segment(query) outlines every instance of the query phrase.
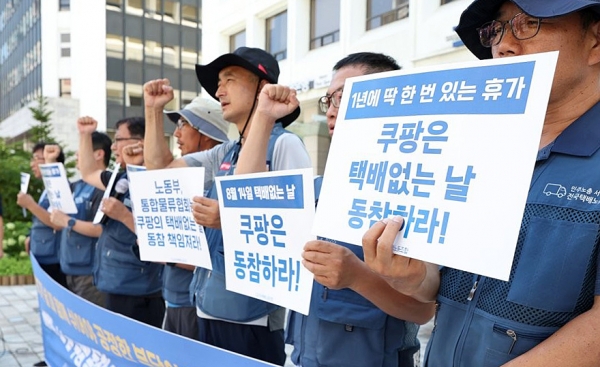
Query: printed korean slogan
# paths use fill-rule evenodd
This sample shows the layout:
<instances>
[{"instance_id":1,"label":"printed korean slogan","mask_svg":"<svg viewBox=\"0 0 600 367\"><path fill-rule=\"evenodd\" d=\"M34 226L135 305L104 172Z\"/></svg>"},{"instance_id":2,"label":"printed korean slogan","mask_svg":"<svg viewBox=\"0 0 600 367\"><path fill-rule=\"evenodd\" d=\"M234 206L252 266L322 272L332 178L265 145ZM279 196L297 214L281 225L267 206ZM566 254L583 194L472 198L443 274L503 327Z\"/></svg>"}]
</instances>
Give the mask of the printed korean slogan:
<instances>
[{"instance_id":1,"label":"printed korean slogan","mask_svg":"<svg viewBox=\"0 0 600 367\"><path fill-rule=\"evenodd\" d=\"M170 333L147 325L99 307L77 296L61 286L47 275L32 255L32 261L38 293L45 358L49 366L114 367L150 366L163 367L185 367L208 366L233 367L263 367L272 365Z\"/></svg>"},{"instance_id":2,"label":"printed korean slogan","mask_svg":"<svg viewBox=\"0 0 600 367\"><path fill-rule=\"evenodd\" d=\"M557 52L526 56L374 74L346 80L334 136L328 158L313 231L317 235L359 245L366 230L380 219L401 215L406 223L396 239L394 253L504 280L508 279L536 157L557 58ZM557 185L548 189L548 195L565 195L567 188Z\"/></svg>"}]
</instances>

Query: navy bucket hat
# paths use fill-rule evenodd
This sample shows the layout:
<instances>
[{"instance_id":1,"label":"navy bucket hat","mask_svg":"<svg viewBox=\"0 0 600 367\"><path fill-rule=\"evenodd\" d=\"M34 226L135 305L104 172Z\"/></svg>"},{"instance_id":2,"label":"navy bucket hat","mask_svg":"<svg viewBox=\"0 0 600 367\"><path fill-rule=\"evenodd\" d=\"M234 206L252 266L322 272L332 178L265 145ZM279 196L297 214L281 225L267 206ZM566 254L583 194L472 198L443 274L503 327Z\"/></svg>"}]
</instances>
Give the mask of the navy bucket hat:
<instances>
[{"instance_id":1,"label":"navy bucket hat","mask_svg":"<svg viewBox=\"0 0 600 367\"><path fill-rule=\"evenodd\" d=\"M196 65L196 73L198 80L202 86L214 99L218 100L216 94L218 87L218 76L221 70L230 66L239 66L253 73L261 79L265 79L272 84L277 84L280 71L278 62L272 55L261 49L245 47L240 47L232 53L222 55L206 65ZM300 106L290 114L277 120L282 123L283 127L287 126L297 119L300 113Z\"/></svg>"},{"instance_id":2,"label":"navy bucket hat","mask_svg":"<svg viewBox=\"0 0 600 367\"><path fill-rule=\"evenodd\" d=\"M474 55L480 59L487 59L492 58L491 49L481 45L477 29L487 22L494 20L501 5L509 0L475 0L461 15L459 24L455 30L465 45ZM513 0L512 2L520 8L527 14L533 17L540 18L547 18L561 16L587 8L591 8L596 12L600 14L600 0Z\"/></svg>"}]
</instances>

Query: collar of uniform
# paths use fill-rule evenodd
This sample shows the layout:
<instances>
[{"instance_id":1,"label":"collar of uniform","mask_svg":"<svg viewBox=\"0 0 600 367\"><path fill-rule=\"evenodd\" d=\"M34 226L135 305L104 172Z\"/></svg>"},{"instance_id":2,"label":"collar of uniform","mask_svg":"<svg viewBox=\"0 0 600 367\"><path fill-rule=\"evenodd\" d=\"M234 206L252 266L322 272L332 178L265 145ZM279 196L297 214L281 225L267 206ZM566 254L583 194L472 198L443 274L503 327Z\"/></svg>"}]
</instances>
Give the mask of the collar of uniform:
<instances>
[{"instance_id":1,"label":"collar of uniform","mask_svg":"<svg viewBox=\"0 0 600 367\"><path fill-rule=\"evenodd\" d=\"M552 148L552 153L560 153L577 156L590 156L596 152L600 147L600 125L597 120L600 116L600 101L570 125L557 137Z\"/></svg>"}]
</instances>

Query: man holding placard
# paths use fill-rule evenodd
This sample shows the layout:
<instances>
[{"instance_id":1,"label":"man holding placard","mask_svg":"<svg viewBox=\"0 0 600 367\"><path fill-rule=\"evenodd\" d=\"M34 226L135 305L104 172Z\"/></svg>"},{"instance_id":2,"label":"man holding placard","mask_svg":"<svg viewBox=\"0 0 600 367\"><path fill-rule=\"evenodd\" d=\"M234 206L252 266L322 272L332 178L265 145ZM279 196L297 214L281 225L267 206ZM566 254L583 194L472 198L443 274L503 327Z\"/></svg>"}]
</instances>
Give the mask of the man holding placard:
<instances>
[{"instance_id":1,"label":"man holding placard","mask_svg":"<svg viewBox=\"0 0 600 367\"><path fill-rule=\"evenodd\" d=\"M17 194L17 204L22 207L30 211L33 215L33 220L30 235L26 240L26 250L30 251L36 258L44 271L60 284L66 288L67 286L65 274L61 271L59 260L60 234L60 227L56 226L51 222L48 210L50 206L48 195L45 189L41 195L38 203L35 202L31 195L21 192ZM39 165L45 163L44 154L44 149L47 144L43 142L35 144L32 150L32 157L30 165L35 178L41 179L42 175ZM61 148L55 162L64 163L65 158Z\"/></svg>"},{"instance_id":2,"label":"man holding placard","mask_svg":"<svg viewBox=\"0 0 600 367\"><path fill-rule=\"evenodd\" d=\"M107 187L113 173L101 169L95 165L92 135L97 129L97 121L90 117L80 117L76 123L80 135L79 156L80 170L84 181L101 190L109 191L110 196L102 200L101 209L108 219L103 223L103 229L97 244L98 262L94 275L95 283L99 290L106 293L106 308L144 323L157 327L161 327L165 306L161 294L163 265L140 260L136 235L126 172L116 172L115 187ZM116 169L125 168L122 151L124 147L143 140L145 131L144 119L140 117L130 117L116 122L117 129L112 147L118 165Z\"/></svg>"},{"instance_id":3,"label":"man holding placard","mask_svg":"<svg viewBox=\"0 0 600 367\"><path fill-rule=\"evenodd\" d=\"M274 57L261 49L242 47L232 53L223 55L207 65L197 65L197 76L204 89L215 99L220 101L224 119L236 125L241 136L238 142L228 142L210 150L189 155L174 161L163 140L162 109L174 95L168 81L164 79L145 83L144 92L148 132L145 144L157 148L145 151L145 161L149 169L169 167L202 166L206 167L205 180L212 181L215 175L233 175L237 162L237 158L259 110L273 108L266 124L258 124L258 129L267 128L271 134L264 148L270 150L273 159L262 163L261 172L268 164L269 170L279 170L311 167L310 159L301 141L296 135L286 132L283 128L295 120L300 112L294 90L276 85L279 75L279 66ZM197 267L195 274L198 286L196 290L196 304L199 316L200 340L216 346L279 365L283 365L285 361L284 343L283 339L284 309L272 304L228 291L225 287L222 233L220 229L219 207L216 198L217 190L212 189L206 197L195 197L192 207L196 221L205 227L213 265L213 272Z\"/></svg>"},{"instance_id":4,"label":"man holding placard","mask_svg":"<svg viewBox=\"0 0 600 367\"><path fill-rule=\"evenodd\" d=\"M600 163L600 129L597 122L600 112L600 2L587 0L553 1L517 0L475 0L465 11L456 30L468 49L480 59L525 55L558 50L559 54L538 151L509 280L503 281L447 267L443 268L392 253L393 242L404 222L400 216L376 223L363 237L365 260L371 268L385 277L397 291L437 303L436 327L429 342L425 367L517 366L597 366L600 359L600 276L599 267L600 209L600 179L594 173ZM497 218L498 227L502 228L503 218Z\"/></svg>"},{"instance_id":5,"label":"man holding placard","mask_svg":"<svg viewBox=\"0 0 600 367\"><path fill-rule=\"evenodd\" d=\"M72 292L89 301L101 307L105 307L105 295L97 289L93 282L93 272L96 244L98 238L102 232L102 227L92 222L103 195L102 191L86 183L82 179L71 183L71 189L77 210L76 214L69 215L58 209L54 209L50 216L52 223L61 228L61 240L59 257L61 269L66 275L68 287ZM111 148L112 143L108 135L95 131L92 135L92 142L94 153L94 165L99 169L105 170L110 162ZM54 163L58 152L58 146L46 146L44 154L47 163ZM79 170L79 158L77 154L77 167Z\"/></svg>"},{"instance_id":6,"label":"man holding placard","mask_svg":"<svg viewBox=\"0 0 600 367\"><path fill-rule=\"evenodd\" d=\"M308 242L304 248L304 266L314 274L315 281L311 300L310 313L306 316L293 311L289 318L286 342L293 345L292 362L305 367L315 367L333 364L343 366L357 365L409 367L415 365L415 356L419 356L419 343L417 339L418 324L429 320L433 314L433 303L425 304L398 293L390 292L390 287L385 281L370 270L362 260L363 256L362 248L351 244L319 238L318 240ZM326 115L330 136L333 136L345 80L352 77L400 69L393 58L383 54L363 52L350 55L339 61L333 68L333 76L326 95L319 100L319 108ZM240 168L249 159L261 161L262 157L246 149L240 156ZM252 129L248 141L258 138ZM348 332L348 325L352 325L352 332ZM404 337L398 337L398 333L402 333Z\"/></svg>"},{"instance_id":7,"label":"man holding placard","mask_svg":"<svg viewBox=\"0 0 600 367\"><path fill-rule=\"evenodd\" d=\"M196 97L180 111L164 111L168 118L177 125L174 135L177 139L181 154L185 155L210 149L228 140L227 133L229 123L223 119L219 104L214 101L200 97ZM164 277L163 296L167 305L165 314L164 329L192 339L198 339L198 326L195 306L190 302L190 285L195 267L187 264L168 263L164 270ZM210 188L205 186L205 190Z\"/></svg>"}]
</instances>

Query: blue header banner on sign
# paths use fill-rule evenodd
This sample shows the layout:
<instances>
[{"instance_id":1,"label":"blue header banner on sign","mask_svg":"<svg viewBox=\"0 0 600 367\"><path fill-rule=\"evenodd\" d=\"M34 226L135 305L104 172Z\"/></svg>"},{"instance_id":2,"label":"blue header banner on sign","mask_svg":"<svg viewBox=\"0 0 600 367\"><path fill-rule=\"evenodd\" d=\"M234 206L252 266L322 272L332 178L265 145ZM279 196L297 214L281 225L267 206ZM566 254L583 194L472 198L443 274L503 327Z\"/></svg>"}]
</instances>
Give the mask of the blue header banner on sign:
<instances>
[{"instance_id":1,"label":"blue header banner on sign","mask_svg":"<svg viewBox=\"0 0 600 367\"><path fill-rule=\"evenodd\" d=\"M373 118L424 115L487 114L491 115L502 114L523 114L527 103L535 62L530 61L509 65L498 65L429 72L416 74L395 76L373 80L361 81L353 83L345 116L345 120Z\"/></svg>"},{"instance_id":2,"label":"blue header banner on sign","mask_svg":"<svg viewBox=\"0 0 600 367\"><path fill-rule=\"evenodd\" d=\"M37 287L45 356L48 366L87 366L120 367L145 366L176 367L197 366L248 367L263 367L272 365L233 353L161 330L108 311L90 303L75 295L58 284L47 275L32 256L32 263Z\"/></svg>"},{"instance_id":3,"label":"blue header banner on sign","mask_svg":"<svg viewBox=\"0 0 600 367\"><path fill-rule=\"evenodd\" d=\"M227 181L223 181L221 184L223 203L225 207L238 208L277 208L304 209L303 197L304 193L302 175L286 175L288 176L269 177L265 177Z\"/></svg>"},{"instance_id":4,"label":"blue header banner on sign","mask_svg":"<svg viewBox=\"0 0 600 367\"><path fill-rule=\"evenodd\" d=\"M40 167L41 172L44 178L45 177L60 177L60 170L57 164L56 166L44 167Z\"/></svg>"}]
</instances>

